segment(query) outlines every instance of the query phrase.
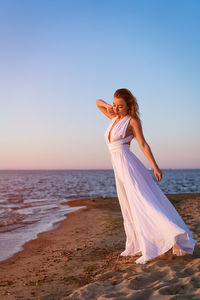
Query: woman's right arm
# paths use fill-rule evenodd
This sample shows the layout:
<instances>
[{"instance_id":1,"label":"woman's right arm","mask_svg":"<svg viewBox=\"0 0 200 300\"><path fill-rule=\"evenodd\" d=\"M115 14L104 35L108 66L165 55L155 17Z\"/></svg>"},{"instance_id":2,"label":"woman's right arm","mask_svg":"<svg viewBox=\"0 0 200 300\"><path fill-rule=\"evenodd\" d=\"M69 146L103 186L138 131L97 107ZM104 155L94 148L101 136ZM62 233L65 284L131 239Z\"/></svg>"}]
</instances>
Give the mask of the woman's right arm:
<instances>
[{"instance_id":1,"label":"woman's right arm","mask_svg":"<svg viewBox=\"0 0 200 300\"><path fill-rule=\"evenodd\" d=\"M104 101L105 100L98 99L97 101L96 99L96 104L100 111L104 113L107 117L111 119L115 116L112 105L109 104Z\"/></svg>"}]
</instances>

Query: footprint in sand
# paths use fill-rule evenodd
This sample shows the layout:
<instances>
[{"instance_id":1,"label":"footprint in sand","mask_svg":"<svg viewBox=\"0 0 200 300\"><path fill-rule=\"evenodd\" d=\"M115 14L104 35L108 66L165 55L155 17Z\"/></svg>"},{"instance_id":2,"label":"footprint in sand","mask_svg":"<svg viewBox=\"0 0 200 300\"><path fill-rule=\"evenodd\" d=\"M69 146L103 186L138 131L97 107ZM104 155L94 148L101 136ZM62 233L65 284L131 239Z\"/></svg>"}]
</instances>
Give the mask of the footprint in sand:
<instances>
[{"instance_id":1,"label":"footprint in sand","mask_svg":"<svg viewBox=\"0 0 200 300\"><path fill-rule=\"evenodd\" d=\"M168 286L164 288L161 288L159 291L160 294L163 295L172 295L183 294L185 293L187 288L186 289L185 285L181 284L177 284L169 286Z\"/></svg>"},{"instance_id":2,"label":"footprint in sand","mask_svg":"<svg viewBox=\"0 0 200 300\"><path fill-rule=\"evenodd\" d=\"M190 281L190 282L195 289L198 288L200 288L200 277L192 277Z\"/></svg>"},{"instance_id":3,"label":"footprint in sand","mask_svg":"<svg viewBox=\"0 0 200 300\"><path fill-rule=\"evenodd\" d=\"M183 275L184 273L186 278L188 275L193 275L196 271L193 269L188 267L188 268L183 269Z\"/></svg>"},{"instance_id":4,"label":"footprint in sand","mask_svg":"<svg viewBox=\"0 0 200 300\"><path fill-rule=\"evenodd\" d=\"M129 282L128 287L130 289L135 289L133 290L139 289L143 289L148 287L152 287L156 283L162 279L166 276L167 276L168 272L166 271L156 271L148 275L141 275L137 276Z\"/></svg>"}]
</instances>

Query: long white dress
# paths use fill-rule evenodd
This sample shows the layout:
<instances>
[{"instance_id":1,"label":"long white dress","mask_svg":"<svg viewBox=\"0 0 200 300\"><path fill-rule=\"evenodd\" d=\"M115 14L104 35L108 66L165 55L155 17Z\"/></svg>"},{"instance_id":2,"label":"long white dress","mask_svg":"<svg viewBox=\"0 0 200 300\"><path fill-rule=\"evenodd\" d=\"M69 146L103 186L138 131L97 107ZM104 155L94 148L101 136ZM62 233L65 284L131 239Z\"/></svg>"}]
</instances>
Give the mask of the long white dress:
<instances>
[{"instance_id":1,"label":"long white dress","mask_svg":"<svg viewBox=\"0 0 200 300\"><path fill-rule=\"evenodd\" d=\"M104 135L111 155L111 160L115 176L116 188L122 214L124 227L126 235L126 241L125 250L119 255L126 256L133 256L142 254L135 262L138 264L144 264L148 261L164 253L172 247L173 254L180 256L193 253L196 241L188 228L175 208L162 191L154 180L150 173L140 160L136 157L134 153L130 151L130 145L125 143L133 140L133 135L124 138L126 134L126 130L130 120L130 115L126 115L111 128L117 118L117 116L112 119ZM110 142L109 139L109 132L110 134Z\"/></svg>"}]
</instances>

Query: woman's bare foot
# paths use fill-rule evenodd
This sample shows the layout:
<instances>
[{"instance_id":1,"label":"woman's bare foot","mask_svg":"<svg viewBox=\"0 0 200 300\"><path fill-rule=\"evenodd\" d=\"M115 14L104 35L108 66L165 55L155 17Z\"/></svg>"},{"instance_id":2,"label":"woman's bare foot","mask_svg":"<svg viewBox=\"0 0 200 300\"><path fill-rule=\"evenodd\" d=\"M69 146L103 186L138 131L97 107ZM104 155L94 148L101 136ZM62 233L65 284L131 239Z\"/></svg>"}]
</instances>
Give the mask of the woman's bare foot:
<instances>
[{"instance_id":1,"label":"woman's bare foot","mask_svg":"<svg viewBox=\"0 0 200 300\"><path fill-rule=\"evenodd\" d=\"M174 259L173 258L173 253L172 248L170 249L166 252L160 256L160 258L170 260Z\"/></svg>"}]
</instances>

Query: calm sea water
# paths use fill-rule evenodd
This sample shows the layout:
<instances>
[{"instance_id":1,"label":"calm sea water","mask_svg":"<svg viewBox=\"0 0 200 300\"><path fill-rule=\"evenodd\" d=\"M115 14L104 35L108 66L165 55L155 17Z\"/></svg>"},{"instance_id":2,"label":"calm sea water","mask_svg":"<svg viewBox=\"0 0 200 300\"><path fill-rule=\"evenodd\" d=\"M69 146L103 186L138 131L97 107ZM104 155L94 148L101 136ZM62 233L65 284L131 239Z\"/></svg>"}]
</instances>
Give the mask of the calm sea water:
<instances>
[{"instance_id":1,"label":"calm sea water","mask_svg":"<svg viewBox=\"0 0 200 300\"><path fill-rule=\"evenodd\" d=\"M7 259L15 253L23 249L23 244L28 241L36 238L38 233L50 230L59 226L61 220L66 218L66 214L81 207L73 208L67 205L62 205L63 202L76 199L113 196L117 196L113 170L18 170L9 170L5 171L1 170L0 173L0 261ZM153 174L153 170L149 170L154 180L160 187L164 193L200 193L200 169L187 169L181 170L167 169L162 171L163 175L161 182L157 182Z\"/></svg>"}]
</instances>

